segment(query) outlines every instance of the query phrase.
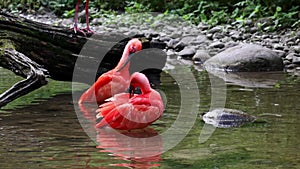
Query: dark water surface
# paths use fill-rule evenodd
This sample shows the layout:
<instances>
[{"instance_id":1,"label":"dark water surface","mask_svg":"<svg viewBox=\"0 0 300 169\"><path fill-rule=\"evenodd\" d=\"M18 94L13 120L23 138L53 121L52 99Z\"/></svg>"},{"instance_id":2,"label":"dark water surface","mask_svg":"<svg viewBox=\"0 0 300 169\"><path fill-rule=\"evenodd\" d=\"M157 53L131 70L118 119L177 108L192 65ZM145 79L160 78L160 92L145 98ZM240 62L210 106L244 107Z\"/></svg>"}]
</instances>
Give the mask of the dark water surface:
<instances>
[{"instance_id":1,"label":"dark water surface","mask_svg":"<svg viewBox=\"0 0 300 169\"><path fill-rule=\"evenodd\" d=\"M52 81L46 86L32 93L13 102L0 110L0 168L121 168L125 167L140 168L158 167L163 168L227 168L231 169L252 168L270 169L277 168L300 168L300 78L292 77L282 73L271 73L262 75L258 73L226 76L226 83L220 79L223 75L210 75L206 73L192 70L199 90L190 87L190 90L200 94L200 105L191 102L190 107L197 106L197 112L191 112L196 118L192 128L180 143L166 152L162 153L164 149L171 141L160 135L169 129L178 118L179 110L184 98L180 94L178 85L171 76L165 73L161 78L161 89L167 104L163 117L146 130L121 134L139 139L125 139L113 131L109 130L102 130L97 133L91 128L85 126L86 124L78 114L78 108L73 102L71 83ZM257 121L238 128L218 129L210 127L212 131L210 137L205 138L200 135L205 125L200 118L200 114L207 111L211 108L222 104L222 98L225 99L225 107L241 110L257 117ZM0 68L0 93L22 78L17 77L10 72ZM177 74L189 82L188 76L184 76L184 70L173 73L173 78ZM86 85L77 84L78 91L72 91L79 94ZM180 136L180 132L174 134L175 139ZM94 134L95 142L90 138ZM182 123L182 128L189 128ZM150 140L138 138L155 138ZM87 133L90 129L91 133Z\"/></svg>"}]
</instances>

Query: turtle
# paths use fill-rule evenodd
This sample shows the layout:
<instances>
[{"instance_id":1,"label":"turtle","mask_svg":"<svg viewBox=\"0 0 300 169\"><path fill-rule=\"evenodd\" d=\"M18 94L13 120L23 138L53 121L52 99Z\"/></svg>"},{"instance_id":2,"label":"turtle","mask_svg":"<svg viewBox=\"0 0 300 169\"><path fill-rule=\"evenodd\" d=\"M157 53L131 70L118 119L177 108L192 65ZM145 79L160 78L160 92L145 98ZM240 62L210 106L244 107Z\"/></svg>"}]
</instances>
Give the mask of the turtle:
<instances>
[{"instance_id":1,"label":"turtle","mask_svg":"<svg viewBox=\"0 0 300 169\"><path fill-rule=\"evenodd\" d=\"M213 110L202 114L202 118L205 123L213 125L215 127L220 128L224 128L239 127L246 123L250 123L255 121L256 119L256 117L252 115L250 115L242 111L234 109L224 108L218 108Z\"/></svg>"}]
</instances>

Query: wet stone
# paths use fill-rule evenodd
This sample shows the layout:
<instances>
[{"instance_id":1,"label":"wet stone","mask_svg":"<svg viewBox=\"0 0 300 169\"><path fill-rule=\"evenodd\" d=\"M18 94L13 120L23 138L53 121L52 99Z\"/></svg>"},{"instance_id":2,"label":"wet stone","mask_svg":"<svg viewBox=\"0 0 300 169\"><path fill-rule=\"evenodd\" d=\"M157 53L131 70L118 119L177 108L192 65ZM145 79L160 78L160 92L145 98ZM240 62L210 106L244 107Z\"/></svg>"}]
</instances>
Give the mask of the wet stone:
<instances>
[{"instance_id":1,"label":"wet stone","mask_svg":"<svg viewBox=\"0 0 300 169\"><path fill-rule=\"evenodd\" d=\"M292 48L296 51L294 52L300 53L300 46L292 46Z\"/></svg>"},{"instance_id":2,"label":"wet stone","mask_svg":"<svg viewBox=\"0 0 300 169\"><path fill-rule=\"evenodd\" d=\"M214 42L209 45L210 48L224 48L225 46L226 45L222 42L219 41L215 42Z\"/></svg>"},{"instance_id":3,"label":"wet stone","mask_svg":"<svg viewBox=\"0 0 300 169\"><path fill-rule=\"evenodd\" d=\"M162 37L161 38L160 36L159 41L163 42L167 42L171 40L171 38L166 36Z\"/></svg>"},{"instance_id":4,"label":"wet stone","mask_svg":"<svg viewBox=\"0 0 300 169\"><path fill-rule=\"evenodd\" d=\"M207 37L204 35L198 35L196 39L197 42L199 42L203 43L208 41Z\"/></svg>"},{"instance_id":5,"label":"wet stone","mask_svg":"<svg viewBox=\"0 0 300 169\"><path fill-rule=\"evenodd\" d=\"M292 63L296 64L300 64L300 57L294 56L296 57L293 57Z\"/></svg>"},{"instance_id":6,"label":"wet stone","mask_svg":"<svg viewBox=\"0 0 300 169\"><path fill-rule=\"evenodd\" d=\"M195 54L192 59L193 61L197 61L203 63L210 58L210 56L206 50L197 50Z\"/></svg>"},{"instance_id":7,"label":"wet stone","mask_svg":"<svg viewBox=\"0 0 300 169\"><path fill-rule=\"evenodd\" d=\"M295 64L288 64L290 65L286 65L285 68L288 69L294 69L296 67Z\"/></svg>"},{"instance_id":8,"label":"wet stone","mask_svg":"<svg viewBox=\"0 0 300 169\"><path fill-rule=\"evenodd\" d=\"M292 61L295 56L295 53L290 53L284 58L287 60Z\"/></svg>"},{"instance_id":9,"label":"wet stone","mask_svg":"<svg viewBox=\"0 0 300 169\"><path fill-rule=\"evenodd\" d=\"M216 32L218 33L214 33L212 37L214 39L221 39L225 37L222 33Z\"/></svg>"},{"instance_id":10,"label":"wet stone","mask_svg":"<svg viewBox=\"0 0 300 169\"><path fill-rule=\"evenodd\" d=\"M203 30L207 30L209 27L210 26L202 23L199 23L197 27L199 29Z\"/></svg>"},{"instance_id":11,"label":"wet stone","mask_svg":"<svg viewBox=\"0 0 300 169\"><path fill-rule=\"evenodd\" d=\"M185 46L188 46L186 44L181 41L176 44L174 46L175 51L177 51L177 52L182 50L182 48L183 50Z\"/></svg>"},{"instance_id":12,"label":"wet stone","mask_svg":"<svg viewBox=\"0 0 300 169\"><path fill-rule=\"evenodd\" d=\"M283 50L284 48L285 47L280 44L274 44L273 48L277 50Z\"/></svg>"},{"instance_id":13,"label":"wet stone","mask_svg":"<svg viewBox=\"0 0 300 169\"><path fill-rule=\"evenodd\" d=\"M179 56L184 57L190 57L194 56L196 52L194 48L190 47L186 47L188 48L185 48L181 51L177 53Z\"/></svg>"},{"instance_id":14,"label":"wet stone","mask_svg":"<svg viewBox=\"0 0 300 169\"><path fill-rule=\"evenodd\" d=\"M213 34L217 32L222 32L222 27L221 26L218 26L214 27L207 32Z\"/></svg>"},{"instance_id":15,"label":"wet stone","mask_svg":"<svg viewBox=\"0 0 300 169\"><path fill-rule=\"evenodd\" d=\"M205 68L210 69L222 70L235 71L253 72L262 71L278 71L283 69L283 63L281 57L279 57L277 53L269 49L259 45L249 44L242 44L231 48L227 48L225 51L221 52L207 60L204 64Z\"/></svg>"},{"instance_id":16,"label":"wet stone","mask_svg":"<svg viewBox=\"0 0 300 169\"><path fill-rule=\"evenodd\" d=\"M194 38L196 37L190 36L185 36L187 37L183 37L181 40L181 42L183 42L185 44L189 44L196 39Z\"/></svg>"},{"instance_id":17,"label":"wet stone","mask_svg":"<svg viewBox=\"0 0 300 169\"><path fill-rule=\"evenodd\" d=\"M208 33L207 35L206 33L206 37L211 40L213 39L212 36L213 38L213 34L212 33Z\"/></svg>"},{"instance_id":18,"label":"wet stone","mask_svg":"<svg viewBox=\"0 0 300 169\"><path fill-rule=\"evenodd\" d=\"M180 41L177 39L172 39L167 43L167 47L171 48L175 48L175 45Z\"/></svg>"},{"instance_id":19,"label":"wet stone","mask_svg":"<svg viewBox=\"0 0 300 169\"><path fill-rule=\"evenodd\" d=\"M178 38L182 36L182 32L180 31L176 31L174 32L169 36L172 38Z\"/></svg>"},{"instance_id":20,"label":"wet stone","mask_svg":"<svg viewBox=\"0 0 300 169\"><path fill-rule=\"evenodd\" d=\"M282 50L272 50L275 52L282 58L284 58L286 54L287 53Z\"/></svg>"},{"instance_id":21,"label":"wet stone","mask_svg":"<svg viewBox=\"0 0 300 169\"><path fill-rule=\"evenodd\" d=\"M284 65L288 65L292 63L292 62L288 60L284 60L283 63Z\"/></svg>"}]
</instances>

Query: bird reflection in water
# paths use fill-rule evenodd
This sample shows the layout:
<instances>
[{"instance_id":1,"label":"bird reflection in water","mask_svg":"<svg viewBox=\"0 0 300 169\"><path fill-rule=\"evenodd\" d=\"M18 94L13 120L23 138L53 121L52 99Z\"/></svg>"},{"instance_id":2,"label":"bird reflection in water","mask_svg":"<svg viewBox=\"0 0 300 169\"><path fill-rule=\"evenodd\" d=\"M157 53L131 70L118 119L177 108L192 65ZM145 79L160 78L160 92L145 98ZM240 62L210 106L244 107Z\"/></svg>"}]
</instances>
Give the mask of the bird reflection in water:
<instances>
[{"instance_id":1,"label":"bird reflection in water","mask_svg":"<svg viewBox=\"0 0 300 169\"><path fill-rule=\"evenodd\" d=\"M99 145L96 147L101 149L100 152L108 152L112 155L119 159L128 161L128 163L110 164L113 166L120 166L132 168L150 168L160 166L157 162L161 161L161 155L163 151L163 147L161 135L160 135L152 128L139 129L127 131L125 130L116 130L109 127L105 127L107 128L97 129L97 141Z\"/></svg>"},{"instance_id":2,"label":"bird reflection in water","mask_svg":"<svg viewBox=\"0 0 300 169\"><path fill-rule=\"evenodd\" d=\"M99 152L108 153L116 159L124 160L124 163L114 163L109 165L114 166L133 168L151 168L160 166L159 161L161 161L161 155L163 152L163 145L162 138L155 129L148 127L143 129L125 130L115 130L108 126L101 128L95 128L96 118L95 118L97 106L94 104L84 104L80 106L83 117L90 122L83 126L90 136L95 134L97 144L98 144L97 148L100 149Z\"/></svg>"}]
</instances>

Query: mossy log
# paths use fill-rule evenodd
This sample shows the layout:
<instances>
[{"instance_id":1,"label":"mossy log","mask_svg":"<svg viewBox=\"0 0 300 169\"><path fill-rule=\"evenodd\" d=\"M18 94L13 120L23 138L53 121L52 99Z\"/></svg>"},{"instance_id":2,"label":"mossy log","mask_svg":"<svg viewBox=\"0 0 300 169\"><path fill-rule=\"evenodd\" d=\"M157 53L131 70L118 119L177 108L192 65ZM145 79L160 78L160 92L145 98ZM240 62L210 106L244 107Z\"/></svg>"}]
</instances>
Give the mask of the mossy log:
<instances>
[{"instance_id":1,"label":"mossy log","mask_svg":"<svg viewBox=\"0 0 300 169\"><path fill-rule=\"evenodd\" d=\"M88 83L92 83L90 76L97 78L103 73L115 67L121 56L126 43L133 37L140 38L143 43L143 49L148 48L165 48L165 43L153 42L152 39L155 35L138 35L126 36L122 34L114 33L106 33L83 36L75 34L72 29L47 25L11 15L0 11L0 67L8 69L12 71L16 74L25 78L0 95L0 108L17 98L26 94L48 83L47 82L47 76L55 80L68 81L76 81ZM76 62L79 57L85 66L76 65ZM156 74L161 72L154 71Z\"/></svg>"}]
</instances>

